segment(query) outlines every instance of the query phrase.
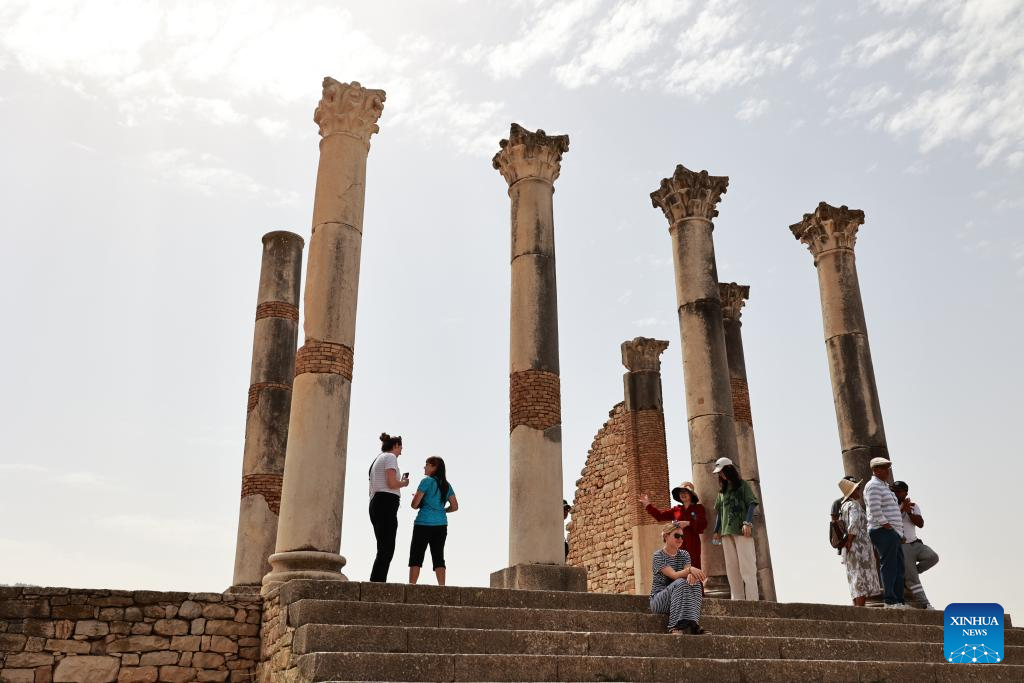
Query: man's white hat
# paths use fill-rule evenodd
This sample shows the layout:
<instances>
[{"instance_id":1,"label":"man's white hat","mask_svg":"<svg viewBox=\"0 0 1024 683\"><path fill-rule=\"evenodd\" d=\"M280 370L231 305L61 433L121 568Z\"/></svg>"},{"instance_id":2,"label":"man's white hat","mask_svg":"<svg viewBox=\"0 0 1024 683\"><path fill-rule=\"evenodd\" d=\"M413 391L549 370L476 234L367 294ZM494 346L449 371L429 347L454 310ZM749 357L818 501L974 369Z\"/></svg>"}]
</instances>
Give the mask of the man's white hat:
<instances>
[{"instance_id":1,"label":"man's white hat","mask_svg":"<svg viewBox=\"0 0 1024 683\"><path fill-rule=\"evenodd\" d=\"M717 473L721 472L724 467L729 466L733 466L734 464L732 460L726 457L722 457L717 460L715 464L715 468L712 473Z\"/></svg>"},{"instance_id":2,"label":"man's white hat","mask_svg":"<svg viewBox=\"0 0 1024 683\"><path fill-rule=\"evenodd\" d=\"M869 466L873 469L877 467L887 466L891 466L891 461L885 458L881 457L875 457L870 460Z\"/></svg>"}]
</instances>

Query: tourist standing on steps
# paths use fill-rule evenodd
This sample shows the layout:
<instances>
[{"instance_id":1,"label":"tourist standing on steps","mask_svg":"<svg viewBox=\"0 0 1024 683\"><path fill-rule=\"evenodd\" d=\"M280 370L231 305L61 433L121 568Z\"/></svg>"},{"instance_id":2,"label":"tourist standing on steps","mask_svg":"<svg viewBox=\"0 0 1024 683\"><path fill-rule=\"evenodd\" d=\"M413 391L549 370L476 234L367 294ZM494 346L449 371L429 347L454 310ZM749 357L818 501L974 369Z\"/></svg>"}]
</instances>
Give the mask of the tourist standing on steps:
<instances>
[{"instance_id":1,"label":"tourist standing on steps","mask_svg":"<svg viewBox=\"0 0 1024 683\"><path fill-rule=\"evenodd\" d=\"M446 565L444 557L444 550L447 534L447 515L458 510L458 502L453 488L447 479L445 463L442 458L435 456L427 457L424 467L424 477L420 482L411 504L412 508L419 511L415 520L410 548L409 571L409 584L416 584L421 570L427 547L429 546L433 568L439 586L444 586L446 579Z\"/></svg>"},{"instance_id":2,"label":"tourist standing on steps","mask_svg":"<svg viewBox=\"0 0 1024 683\"><path fill-rule=\"evenodd\" d=\"M851 477L844 477L838 485L843 495L840 515L847 529L847 540L841 551L842 561L845 566L850 591L854 606L864 607L868 597L880 595L882 590L873 554L873 548L867 532L866 514L862 506L861 480Z\"/></svg>"},{"instance_id":3,"label":"tourist standing on steps","mask_svg":"<svg viewBox=\"0 0 1024 683\"><path fill-rule=\"evenodd\" d=\"M567 560L569 551L569 545L567 539L568 527L571 522L567 522L569 516L572 511L572 506L568 503L566 499L563 499L563 528L564 550L565 559Z\"/></svg>"},{"instance_id":4,"label":"tourist standing on steps","mask_svg":"<svg viewBox=\"0 0 1024 683\"><path fill-rule=\"evenodd\" d=\"M408 474L401 478L397 458L402 454L402 440L400 436L393 437L383 432L380 437L382 444L382 452L378 455L369 468L369 514L376 540L377 550L370 577L370 582L386 582L389 568L394 554L398 522L397 517L400 489L409 485Z\"/></svg>"},{"instance_id":5,"label":"tourist standing on steps","mask_svg":"<svg viewBox=\"0 0 1024 683\"><path fill-rule=\"evenodd\" d=\"M904 596L904 586L905 568L902 546L903 528L903 520L895 494L890 490L886 480L890 477L891 462L887 458L878 457L871 459L869 464L873 474L865 489L868 533L879 558L881 581L883 585L885 608L905 609Z\"/></svg>"},{"instance_id":6,"label":"tourist standing on steps","mask_svg":"<svg viewBox=\"0 0 1024 683\"><path fill-rule=\"evenodd\" d=\"M694 490L694 485L690 482L685 482L671 490L671 496L680 504L672 507L667 510L661 510L651 504L649 496L645 493L639 497L639 501L645 506L645 510L657 521L679 521L684 535L682 549L689 553L694 567L701 568L701 535L707 527L706 512Z\"/></svg>"},{"instance_id":7,"label":"tourist standing on steps","mask_svg":"<svg viewBox=\"0 0 1024 683\"><path fill-rule=\"evenodd\" d=\"M715 540L721 539L725 558L726 568L732 599L757 601L759 597L756 575L756 554L752 530L753 518L758 502L749 483L743 479L731 459L723 457L716 460L714 473L719 475L720 491L715 502L717 516L714 536Z\"/></svg>"},{"instance_id":8,"label":"tourist standing on steps","mask_svg":"<svg viewBox=\"0 0 1024 683\"><path fill-rule=\"evenodd\" d=\"M663 548L656 551L653 556L653 575L650 602L652 613L667 613L669 632L673 634L702 634L707 632L699 626L703 596L703 583L707 577L701 569L692 566L690 554L681 549L684 536L679 522L672 522L662 527Z\"/></svg>"},{"instance_id":9,"label":"tourist standing on steps","mask_svg":"<svg viewBox=\"0 0 1024 683\"><path fill-rule=\"evenodd\" d=\"M929 601L922 586L919 575L936 565L939 560L938 554L917 537L917 528L923 528L924 522L920 507L908 497L909 488L906 482L896 480L890 488L896 496L902 513L903 529L903 542L902 549L904 556L906 586L922 609L935 609Z\"/></svg>"}]
</instances>

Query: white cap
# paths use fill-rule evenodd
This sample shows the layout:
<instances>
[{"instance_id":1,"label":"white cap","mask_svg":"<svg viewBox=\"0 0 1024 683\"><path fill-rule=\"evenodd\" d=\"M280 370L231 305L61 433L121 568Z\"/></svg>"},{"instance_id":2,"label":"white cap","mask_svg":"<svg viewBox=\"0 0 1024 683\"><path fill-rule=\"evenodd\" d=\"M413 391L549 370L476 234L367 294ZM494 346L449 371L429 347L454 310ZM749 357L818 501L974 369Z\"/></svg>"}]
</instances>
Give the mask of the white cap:
<instances>
[{"instance_id":1,"label":"white cap","mask_svg":"<svg viewBox=\"0 0 1024 683\"><path fill-rule=\"evenodd\" d=\"M877 467L887 466L891 466L891 461L885 458L881 457L875 457L870 460L869 466L872 470Z\"/></svg>"},{"instance_id":2,"label":"white cap","mask_svg":"<svg viewBox=\"0 0 1024 683\"><path fill-rule=\"evenodd\" d=\"M715 468L712 473L717 473L721 472L724 467L729 466L733 466L734 464L732 460L726 457L722 457L717 460L715 464Z\"/></svg>"}]
</instances>

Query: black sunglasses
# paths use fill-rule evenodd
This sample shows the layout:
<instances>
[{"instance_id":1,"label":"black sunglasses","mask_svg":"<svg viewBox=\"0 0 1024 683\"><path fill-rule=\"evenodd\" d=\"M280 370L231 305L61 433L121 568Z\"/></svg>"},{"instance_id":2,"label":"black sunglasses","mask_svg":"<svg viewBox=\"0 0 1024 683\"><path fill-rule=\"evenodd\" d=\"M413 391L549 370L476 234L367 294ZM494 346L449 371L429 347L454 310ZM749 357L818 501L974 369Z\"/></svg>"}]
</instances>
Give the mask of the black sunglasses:
<instances>
[{"instance_id":1,"label":"black sunglasses","mask_svg":"<svg viewBox=\"0 0 1024 683\"><path fill-rule=\"evenodd\" d=\"M684 537L682 534L674 533L672 535L673 538L682 540Z\"/></svg>"}]
</instances>

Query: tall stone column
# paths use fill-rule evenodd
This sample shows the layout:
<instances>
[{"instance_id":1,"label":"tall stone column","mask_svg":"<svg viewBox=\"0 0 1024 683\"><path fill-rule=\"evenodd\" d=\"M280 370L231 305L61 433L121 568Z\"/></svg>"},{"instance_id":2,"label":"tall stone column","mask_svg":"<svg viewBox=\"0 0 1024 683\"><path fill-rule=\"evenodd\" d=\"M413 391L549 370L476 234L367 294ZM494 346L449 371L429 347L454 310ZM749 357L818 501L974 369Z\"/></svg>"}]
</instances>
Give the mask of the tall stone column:
<instances>
[{"instance_id":1,"label":"tall stone column","mask_svg":"<svg viewBox=\"0 0 1024 683\"><path fill-rule=\"evenodd\" d=\"M854 252L858 229L865 219L864 212L843 206L836 208L822 201L812 213L804 214L802 221L791 226L791 231L798 240L807 246L813 256L818 275L826 348L835 404L845 474L867 479L871 476L869 461L875 457L889 457L871 356Z\"/></svg>"},{"instance_id":2,"label":"tall stone column","mask_svg":"<svg viewBox=\"0 0 1024 683\"><path fill-rule=\"evenodd\" d=\"M761 490L756 448L753 429L741 328L741 310L749 296L749 286L732 283L719 283L719 290L723 313L726 349L740 469L741 474L751 485L759 502L753 525L757 562L757 577L760 599L773 602L777 601L766 522L764 498Z\"/></svg>"},{"instance_id":3,"label":"tall stone column","mask_svg":"<svg viewBox=\"0 0 1024 683\"><path fill-rule=\"evenodd\" d=\"M299 236L286 230L264 234L248 397L240 510L232 591L258 590L262 578L271 570L268 559L275 549L292 393L298 326L298 308L304 240Z\"/></svg>"},{"instance_id":4,"label":"tall stone column","mask_svg":"<svg viewBox=\"0 0 1024 683\"><path fill-rule=\"evenodd\" d=\"M586 570L566 565L563 546L561 429L557 307L553 210L553 183L559 176L561 159L569 144L568 136L547 136L543 130L532 132L512 123L509 139L500 141L501 150L493 157L493 165L508 182L511 210L510 496L509 567L491 574L492 587L586 591Z\"/></svg>"},{"instance_id":5,"label":"tall stone column","mask_svg":"<svg viewBox=\"0 0 1024 683\"><path fill-rule=\"evenodd\" d=\"M664 524L654 520L638 501L639 494L650 493L656 505L662 508L670 506L667 496L669 489L668 468L660 361L660 356L669 345L668 341L638 337L621 345L622 361L627 370L624 376L624 404L629 420L627 435L628 471L627 499L630 505L634 587L636 594L649 595L652 581L651 560L654 553L662 544L660 529Z\"/></svg>"},{"instance_id":6,"label":"tall stone column","mask_svg":"<svg viewBox=\"0 0 1024 683\"><path fill-rule=\"evenodd\" d=\"M698 495L707 507L709 528L702 546L702 565L708 577L707 592L714 597L730 597L722 548L711 543L716 517L713 502L719 490L717 475L712 473L714 461L723 456L739 462L733 417L722 313L712 232L712 219L719 214L716 207L728 185L728 177L710 176L706 171L694 172L679 164L671 177L662 180L660 188L651 194L653 206L663 210L672 237L688 422L693 479Z\"/></svg>"},{"instance_id":7,"label":"tall stone column","mask_svg":"<svg viewBox=\"0 0 1024 683\"><path fill-rule=\"evenodd\" d=\"M340 570L346 563L340 552L351 384L367 158L370 136L379 131L377 123L383 109L385 92L324 78L322 98L313 116L322 137L316 185L304 301L304 344L297 353L279 527L275 554L270 559L273 571L262 580L265 586L297 578L346 580Z\"/></svg>"}]
</instances>

